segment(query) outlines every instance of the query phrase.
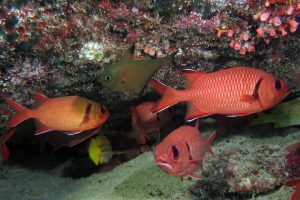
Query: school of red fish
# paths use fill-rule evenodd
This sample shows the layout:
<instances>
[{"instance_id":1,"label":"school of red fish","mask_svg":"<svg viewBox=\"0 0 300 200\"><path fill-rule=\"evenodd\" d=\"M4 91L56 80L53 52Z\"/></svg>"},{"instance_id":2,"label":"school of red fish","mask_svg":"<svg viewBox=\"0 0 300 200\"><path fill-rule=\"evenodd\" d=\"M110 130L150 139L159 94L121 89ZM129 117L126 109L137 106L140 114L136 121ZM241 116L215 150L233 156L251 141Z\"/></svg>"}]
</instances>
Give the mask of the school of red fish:
<instances>
[{"instance_id":1,"label":"school of red fish","mask_svg":"<svg viewBox=\"0 0 300 200\"><path fill-rule=\"evenodd\" d=\"M209 115L218 114L229 116L245 116L272 108L283 100L291 91L283 81L264 71L247 67L236 67L207 74L190 70L183 70L182 72L186 79L185 90L177 90L165 85L154 78L150 79L151 86L163 97L156 102L144 102L136 107L132 106L132 131L126 135L136 139L137 143L145 144L150 137L159 138L159 129L165 125L173 118L175 110L172 106L180 102L187 102L187 109L185 120L189 121ZM43 140L52 144L54 150L64 146L73 146L91 137L99 131L110 115L107 108L91 100L77 96L68 96L50 99L41 94L35 94L35 108L31 110L24 107L6 97L6 101L15 112L8 123L9 129L0 139L0 145L2 152L2 159L6 160L9 156L9 151L5 143L14 134L16 125L27 119L32 118L36 121L36 135L44 136ZM171 175L180 177L189 176L200 180L200 176L194 173L203 168L204 154L209 153L214 157L211 146L216 136L216 131L207 139L202 136L198 128L198 119L195 126L184 125L171 132L164 140L157 145L154 151L154 158L158 167L165 172ZM299 179L285 183L298 186L295 199L299 199Z\"/></svg>"}]
</instances>

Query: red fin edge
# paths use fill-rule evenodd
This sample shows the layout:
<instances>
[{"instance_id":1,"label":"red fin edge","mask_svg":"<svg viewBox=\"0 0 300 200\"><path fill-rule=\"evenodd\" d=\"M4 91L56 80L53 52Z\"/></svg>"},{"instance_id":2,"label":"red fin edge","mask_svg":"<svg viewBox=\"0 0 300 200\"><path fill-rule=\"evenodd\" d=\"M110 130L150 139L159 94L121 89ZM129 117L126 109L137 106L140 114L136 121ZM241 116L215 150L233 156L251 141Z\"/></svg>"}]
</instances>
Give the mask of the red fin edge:
<instances>
[{"instance_id":1,"label":"red fin edge","mask_svg":"<svg viewBox=\"0 0 300 200\"><path fill-rule=\"evenodd\" d=\"M15 127L11 127L7 132L0 137L0 145L2 160L7 160L9 156L9 150L6 145L6 142L11 138L15 131Z\"/></svg>"},{"instance_id":2,"label":"red fin edge","mask_svg":"<svg viewBox=\"0 0 300 200\"><path fill-rule=\"evenodd\" d=\"M6 97L5 98L9 105L16 113L10 118L9 123L9 127L13 127L17 125L23 121L27 119L28 119L27 113L28 109L20 105L14 101Z\"/></svg>"}]
</instances>

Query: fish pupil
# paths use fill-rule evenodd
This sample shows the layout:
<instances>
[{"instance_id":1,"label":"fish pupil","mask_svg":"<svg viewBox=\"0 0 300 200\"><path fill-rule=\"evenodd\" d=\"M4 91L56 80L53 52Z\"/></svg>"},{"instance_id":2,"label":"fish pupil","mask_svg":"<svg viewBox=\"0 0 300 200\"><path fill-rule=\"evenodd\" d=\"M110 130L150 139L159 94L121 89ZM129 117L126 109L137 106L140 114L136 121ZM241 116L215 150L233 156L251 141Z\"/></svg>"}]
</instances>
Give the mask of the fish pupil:
<instances>
[{"instance_id":1,"label":"fish pupil","mask_svg":"<svg viewBox=\"0 0 300 200\"><path fill-rule=\"evenodd\" d=\"M174 159L177 160L179 155L179 152L176 146L174 144L172 147L172 151Z\"/></svg>"},{"instance_id":2,"label":"fish pupil","mask_svg":"<svg viewBox=\"0 0 300 200\"><path fill-rule=\"evenodd\" d=\"M104 79L106 80L104 81L108 81L108 82L112 80L112 79L111 75L106 75Z\"/></svg>"},{"instance_id":3,"label":"fish pupil","mask_svg":"<svg viewBox=\"0 0 300 200\"><path fill-rule=\"evenodd\" d=\"M279 80L277 79L274 84L276 90L280 90L281 88L281 84Z\"/></svg>"},{"instance_id":4,"label":"fish pupil","mask_svg":"<svg viewBox=\"0 0 300 200\"><path fill-rule=\"evenodd\" d=\"M104 114L106 112L104 107L102 106L100 106L101 113Z\"/></svg>"}]
</instances>

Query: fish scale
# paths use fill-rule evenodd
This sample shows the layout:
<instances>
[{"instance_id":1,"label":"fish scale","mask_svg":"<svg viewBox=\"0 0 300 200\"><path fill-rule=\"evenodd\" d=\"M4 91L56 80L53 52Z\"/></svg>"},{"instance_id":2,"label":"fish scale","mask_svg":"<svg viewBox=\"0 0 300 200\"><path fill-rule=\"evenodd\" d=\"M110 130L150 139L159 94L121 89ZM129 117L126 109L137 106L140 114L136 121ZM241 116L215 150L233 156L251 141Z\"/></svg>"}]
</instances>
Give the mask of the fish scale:
<instances>
[{"instance_id":1,"label":"fish scale","mask_svg":"<svg viewBox=\"0 0 300 200\"><path fill-rule=\"evenodd\" d=\"M207 74L189 70L182 70L187 82L186 90L176 90L170 87L164 85L158 81L152 78L150 82L156 91L162 95L162 97L153 107L152 112L157 112L179 102L186 101L188 106L185 120L190 120L199 117L207 116L213 114L223 114L233 116L243 116L262 111L271 108L280 102L291 92L283 81L264 71L257 69L245 67L237 67Z\"/></svg>"}]
</instances>

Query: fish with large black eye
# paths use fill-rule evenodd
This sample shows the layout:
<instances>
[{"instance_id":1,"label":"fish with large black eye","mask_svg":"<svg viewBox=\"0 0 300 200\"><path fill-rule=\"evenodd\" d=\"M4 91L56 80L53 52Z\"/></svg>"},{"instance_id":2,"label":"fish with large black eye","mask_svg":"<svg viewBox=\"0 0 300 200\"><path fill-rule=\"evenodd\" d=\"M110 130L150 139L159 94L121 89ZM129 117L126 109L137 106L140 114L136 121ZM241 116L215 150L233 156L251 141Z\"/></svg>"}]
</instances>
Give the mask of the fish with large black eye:
<instances>
[{"instance_id":1,"label":"fish with large black eye","mask_svg":"<svg viewBox=\"0 0 300 200\"><path fill-rule=\"evenodd\" d=\"M203 169L202 161L207 151L213 155L214 155L210 147L216 135L216 130L207 140L202 136L198 129L198 120L195 127L189 126L188 125L182 126L172 132L155 148L154 155L155 160L158 167L165 172L173 176L177 176L181 178L181 179L185 176L190 176L199 180L200 176L194 173L200 169Z\"/></svg>"},{"instance_id":2,"label":"fish with large black eye","mask_svg":"<svg viewBox=\"0 0 300 200\"><path fill-rule=\"evenodd\" d=\"M125 54L123 58L119 61L111 65L104 70L100 75L100 82L106 87L114 91L124 92L131 91L137 94L141 93L144 88L146 84L155 72L163 65L173 65L174 57L176 53L170 55L162 58L154 59L134 60L133 56L134 52L134 46L132 46Z\"/></svg>"},{"instance_id":3,"label":"fish with large black eye","mask_svg":"<svg viewBox=\"0 0 300 200\"><path fill-rule=\"evenodd\" d=\"M187 101L187 111L185 120L191 120L214 114L221 114L229 116L244 116L270 109L282 101L291 91L283 81L268 73L262 70L248 67L234 67L232 68L205 74L206 73L189 70L181 70L186 79L186 89L182 90L178 90L165 85L153 78L149 80L154 89L162 96L153 107L152 112L157 112L162 110L179 102Z\"/></svg>"}]
</instances>

